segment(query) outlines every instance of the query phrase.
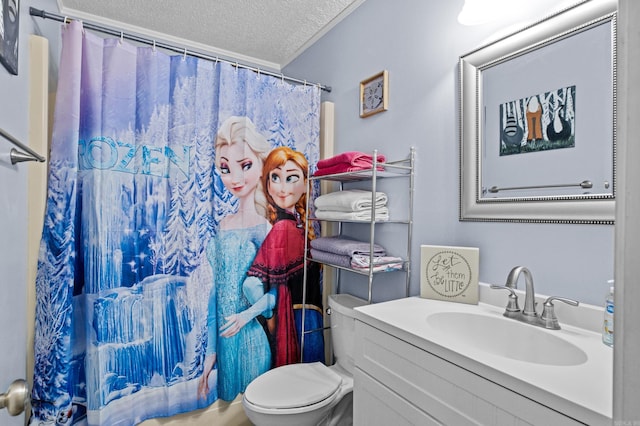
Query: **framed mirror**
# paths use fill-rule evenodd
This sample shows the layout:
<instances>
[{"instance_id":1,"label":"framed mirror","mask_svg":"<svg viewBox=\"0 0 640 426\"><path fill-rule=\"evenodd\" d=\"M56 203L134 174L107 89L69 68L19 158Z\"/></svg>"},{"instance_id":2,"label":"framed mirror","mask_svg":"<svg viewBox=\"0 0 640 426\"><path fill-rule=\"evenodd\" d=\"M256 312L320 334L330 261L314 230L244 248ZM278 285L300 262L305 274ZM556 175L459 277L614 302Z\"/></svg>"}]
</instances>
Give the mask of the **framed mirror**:
<instances>
[{"instance_id":1,"label":"framed mirror","mask_svg":"<svg viewBox=\"0 0 640 426\"><path fill-rule=\"evenodd\" d=\"M615 211L616 37L617 0L592 0L582 2L539 22L460 57L460 221L472 221L613 224Z\"/></svg>"}]
</instances>

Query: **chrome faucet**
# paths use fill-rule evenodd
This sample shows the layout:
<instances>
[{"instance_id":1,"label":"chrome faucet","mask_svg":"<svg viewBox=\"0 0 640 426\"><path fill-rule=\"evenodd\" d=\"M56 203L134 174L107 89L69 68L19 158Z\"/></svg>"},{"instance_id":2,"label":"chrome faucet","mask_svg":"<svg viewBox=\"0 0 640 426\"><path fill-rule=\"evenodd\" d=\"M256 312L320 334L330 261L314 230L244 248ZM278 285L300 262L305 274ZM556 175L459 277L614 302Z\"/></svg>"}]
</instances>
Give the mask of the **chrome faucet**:
<instances>
[{"instance_id":1,"label":"chrome faucet","mask_svg":"<svg viewBox=\"0 0 640 426\"><path fill-rule=\"evenodd\" d=\"M491 285L490 288L495 289L503 289L509 291L509 298L507 306L503 315L506 317L537 326L545 328L557 330L561 328L555 315L553 301L558 300L573 306L578 306L579 302L571 299L553 296L546 299L541 317L537 315L536 309L535 294L532 274L529 269L523 266L516 266L510 272L504 286L495 285ZM518 279L522 273L525 277L525 298L524 307L521 312L518 305L518 298L516 292Z\"/></svg>"},{"instance_id":2,"label":"chrome faucet","mask_svg":"<svg viewBox=\"0 0 640 426\"><path fill-rule=\"evenodd\" d=\"M513 289L517 289L517 283L520 275L524 273L525 281L525 298L524 307L521 314L528 317L537 317L536 309L535 294L532 274L529 269L523 266L517 266L511 270L507 278L505 286Z\"/></svg>"}]
</instances>

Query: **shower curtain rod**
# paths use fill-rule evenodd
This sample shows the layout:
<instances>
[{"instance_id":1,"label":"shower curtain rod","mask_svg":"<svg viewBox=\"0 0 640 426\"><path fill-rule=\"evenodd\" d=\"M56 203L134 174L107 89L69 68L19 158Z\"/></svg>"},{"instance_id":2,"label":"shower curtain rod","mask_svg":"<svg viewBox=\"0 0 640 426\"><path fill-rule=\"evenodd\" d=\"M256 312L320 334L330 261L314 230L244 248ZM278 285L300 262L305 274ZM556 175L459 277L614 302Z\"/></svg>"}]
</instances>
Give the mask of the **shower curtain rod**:
<instances>
[{"instance_id":1,"label":"shower curtain rod","mask_svg":"<svg viewBox=\"0 0 640 426\"><path fill-rule=\"evenodd\" d=\"M331 92L331 87L286 76L244 64L187 50L187 48L180 48L176 46L132 34L128 34L114 29L97 24L81 20L85 28L145 44L151 45L178 53L182 53L202 59L219 62L222 62L254 71L260 74L264 74L280 78L287 81L299 84L318 86L322 91ZM66 23L73 18L52 13L32 7L29 10L31 16L54 20L60 22Z\"/></svg>"}]
</instances>

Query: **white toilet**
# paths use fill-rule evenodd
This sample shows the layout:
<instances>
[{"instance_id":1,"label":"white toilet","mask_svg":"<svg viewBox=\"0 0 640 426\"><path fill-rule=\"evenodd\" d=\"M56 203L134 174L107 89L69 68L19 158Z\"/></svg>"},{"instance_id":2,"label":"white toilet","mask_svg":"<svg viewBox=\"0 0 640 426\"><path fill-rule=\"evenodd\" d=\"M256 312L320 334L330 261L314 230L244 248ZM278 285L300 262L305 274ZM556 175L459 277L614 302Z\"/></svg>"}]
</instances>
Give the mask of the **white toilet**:
<instances>
[{"instance_id":1,"label":"white toilet","mask_svg":"<svg viewBox=\"0 0 640 426\"><path fill-rule=\"evenodd\" d=\"M248 419L257 426L305 426L328 425L335 426L352 424L352 400L354 363L353 356L354 334L355 321L353 317L353 308L367 304L366 301L347 294L329 295L331 337L336 363L328 368L321 362L293 364L280 367L267 371L249 384L243 396L243 406Z\"/></svg>"}]
</instances>

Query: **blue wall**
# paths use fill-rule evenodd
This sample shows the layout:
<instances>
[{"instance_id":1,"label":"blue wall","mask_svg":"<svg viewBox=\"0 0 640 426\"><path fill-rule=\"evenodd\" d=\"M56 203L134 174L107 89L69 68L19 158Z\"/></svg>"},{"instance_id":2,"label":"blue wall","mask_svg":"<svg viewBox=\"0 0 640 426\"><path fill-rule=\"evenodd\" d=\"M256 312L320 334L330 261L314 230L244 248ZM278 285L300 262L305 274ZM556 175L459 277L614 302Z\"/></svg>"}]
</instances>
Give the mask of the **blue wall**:
<instances>
[{"instance_id":1,"label":"blue wall","mask_svg":"<svg viewBox=\"0 0 640 426\"><path fill-rule=\"evenodd\" d=\"M417 148L417 157L411 285L411 295L419 292L419 253L421 244L471 246L480 247L480 281L502 284L512 266L525 265L532 270L537 293L575 298L585 303L602 305L607 288L606 281L613 277L614 226L607 225L527 224L460 222L458 218L459 159L458 64L459 57L497 37L539 20L557 10L561 3L556 0L529 1L518 6L519 16L499 22L472 27L463 26L456 21L464 1L414 0L366 0L362 5L285 68L285 74L332 86L332 92L323 94L323 100L334 102L336 114L335 138L337 152L353 150L369 151L375 148L392 159L403 158L411 145ZM365 119L359 118L359 82L384 69L388 69L390 85L389 110ZM396 274L374 280L374 302L403 296L404 280ZM342 290L362 297L366 296L366 281L350 277L342 280ZM379 241L385 244L395 237L393 231L385 231L383 224ZM399 189L393 197L407 197Z\"/></svg>"}]
</instances>

